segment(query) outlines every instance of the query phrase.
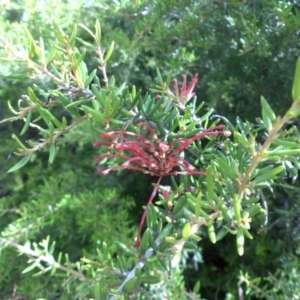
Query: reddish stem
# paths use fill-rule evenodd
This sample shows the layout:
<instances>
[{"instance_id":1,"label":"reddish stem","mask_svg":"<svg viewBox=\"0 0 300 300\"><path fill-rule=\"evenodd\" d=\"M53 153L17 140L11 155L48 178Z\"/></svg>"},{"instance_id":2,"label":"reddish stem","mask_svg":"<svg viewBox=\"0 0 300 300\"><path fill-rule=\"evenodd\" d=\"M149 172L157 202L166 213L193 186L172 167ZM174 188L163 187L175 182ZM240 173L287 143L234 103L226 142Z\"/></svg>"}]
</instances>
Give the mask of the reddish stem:
<instances>
[{"instance_id":1,"label":"reddish stem","mask_svg":"<svg viewBox=\"0 0 300 300\"><path fill-rule=\"evenodd\" d=\"M146 218L147 212L147 210L149 206L152 202L158 190L160 182L163 176L160 176L157 182L154 187L151 195L148 201L145 209L140 222L137 238L136 243L135 242L136 247L139 247L140 245L142 229Z\"/></svg>"}]
</instances>

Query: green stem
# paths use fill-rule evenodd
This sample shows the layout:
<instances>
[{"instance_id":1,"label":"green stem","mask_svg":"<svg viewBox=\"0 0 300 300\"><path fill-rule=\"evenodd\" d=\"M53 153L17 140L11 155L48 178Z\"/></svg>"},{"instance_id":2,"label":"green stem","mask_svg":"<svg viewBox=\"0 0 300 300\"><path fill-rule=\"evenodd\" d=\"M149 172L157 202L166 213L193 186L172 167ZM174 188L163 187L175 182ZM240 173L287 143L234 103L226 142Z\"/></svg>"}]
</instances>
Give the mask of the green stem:
<instances>
[{"instance_id":1,"label":"green stem","mask_svg":"<svg viewBox=\"0 0 300 300\"><path fill-rule=\"evenodd\" d=\"M291 114L289 114L289 110L283 118L278 118L274 126L270 132L269 133L268 137L262 146L259 152L256 153L244 177L240 178L239 183L239 199L242 199L245 190L247 186L247 184L253 172L259 163L265 155L268 149L272 143L276 138L279 131L286 122L292 118Z\"/></svg>"}]
</instances>

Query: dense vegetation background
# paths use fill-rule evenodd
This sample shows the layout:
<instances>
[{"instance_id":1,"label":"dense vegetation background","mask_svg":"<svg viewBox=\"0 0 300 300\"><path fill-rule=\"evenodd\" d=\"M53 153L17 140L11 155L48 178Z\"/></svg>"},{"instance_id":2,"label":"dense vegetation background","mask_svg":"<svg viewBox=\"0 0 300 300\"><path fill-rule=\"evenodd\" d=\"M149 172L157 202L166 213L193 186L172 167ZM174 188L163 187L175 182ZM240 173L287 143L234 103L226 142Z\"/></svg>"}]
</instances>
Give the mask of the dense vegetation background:
<instances>
[{"instance_id":1,"label":"dense vegetation background","mask_svg":"<svg viewBox=\"0 0 300 300\"><path fill-rule=\"evenodd\" d=\"M71 34L74 23L81 23L92 29L97 18L101 21L102 33L102 46L107 48L113 39L115 46L108 70L108 76L114 76L117 84L135 85L144 94L154 87L157 78L156 67L165 78L172 71L172 76L181 79L183 74L187 74L190 79L195 73L199 73L199 82L195 89L199 102L204 101L206 110L214 108L214 114L224 116L235 125L237 116L244 121L255 122L260 115L260 95L264 96L279 115L284 113L289 105L295 65L300 52L300 7L297 1L254 0L244 1L180 1L176 0L158 1L137 0L132 1L62 1L7 1L0 5L0 46L8 38L16 44L25 45L23 26L28 28L36 41L42 36L46 48L53 42L55 22L66 32ZM0 151L0 228L2 232L0 264L0 299L71 299L77 289L71 286L67 291L68 282L49 274L34 277L32 272L21 274L27 266L28 258L24 255L19 256L16 248L5 245L5 238L19 234L22 241L40 241L48 236L56 243L55 253L68 253L69 262L75 262L84 257L97 257L96 249L104 240L113 253L115 239L126 244L129 238L133 239L145 200L151 191L151 178L127 170L104 177L97 175L93 158L98 155L92 146L93 136L85 136L84 128L78 127L71 135L80 137L76 143L71 136L63 136L54 165L48 166L48 152L43 150L35 154L28 165L14 173L5 173L18 159L10 154L17 148L10 135L21 130L24 122L0 123L1 146ZM254 226L254 239L246 244L244 257L237 257L234 240L230 235L213 245L204 235L196 250L184 252L180 267L164 284L180 299L197 299L189 295L197 281L201 283L200 294L202 299L300 299L299 272L300 238L299 229L300 211L299 182L296 169L295 174L287 178L264 195L268 204L268 219L265 224L260 220ZM7 99L15 106L30 84L36 84L45 90L51 90L53 83L46 77L28 79L26 68L20 68L17 63L0 62L0 120L12 115L7 106ZM87 51L87 69L92 70L98 66L91 51ZM93 41L86 31L78 28L78 36L87 42ZM31 128L26 134L26 140L37 138L37 131ZM150 290L149 299L161 299L155 292Z\"/></svg>"}]
</instances>

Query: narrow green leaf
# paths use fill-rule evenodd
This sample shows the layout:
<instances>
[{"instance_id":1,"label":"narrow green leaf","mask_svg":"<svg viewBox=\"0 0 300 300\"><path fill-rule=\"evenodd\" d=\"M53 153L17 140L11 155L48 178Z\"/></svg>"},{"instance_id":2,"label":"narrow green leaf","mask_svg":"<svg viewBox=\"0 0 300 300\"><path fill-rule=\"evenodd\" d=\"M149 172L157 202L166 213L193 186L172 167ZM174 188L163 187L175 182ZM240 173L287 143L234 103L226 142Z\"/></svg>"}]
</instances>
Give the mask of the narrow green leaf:
<instances>
[{"instance_id":1,"label":"narrow green leaf","mask_svg":"<svg viewBox=\"0 0 300 300\"><path fill-rule=\"evenodd\" d=\"M121 109L121 102L119 98L115 98L117 99L114 99L113 104L113 106L110 113L111 118L115 116Z\"/></svg>"},{"instance_id":2,"label":"narrow green leaf","mask_svg":"<svg viewBox=\"0 0 300 300\"><path fill-rule=\"evenodd\" d=\"M53 142L54 130L54 126L52 122L51 121L48 123L49 131L49 143L52 144Z\"/></svg>"},{"instance_id":3,"label":"narrow green leaf","mask_svg":"<svg viewBox=\"0 0 300 300\"><path fill-rule=\"evenodd\" d=\"M57 270L55 267L51 267L51 270L50 275L53 276L54 276Z\"/></svg>"},{"instance_id":4,"label":"narrow green leaf","mask_svg":"<svg viewBox=\"0 0 300 300\"><path fill-rule=\"evenodd\" d=\"M91 44L87 42L81 38L76 37L76 40L80 42L82 44L88 48L93 48L95 47Z\"/></svg>"},{"instance_id":5,"label":"narrow green leaf","mask_svg":"<svg viewBox=\"0 0 300 300\"><path fill-rule=\"evenodd\" d=\"M299 148L299 142L296 142L288 140L283 140L277 139L272 142L276 145L277 145L290 148Z\"/></svg>"},{"instance_id":6,"label":"narrow green leaf","mask_svg":"<svg viewBox=\"0 0 300 300\"><path fill-rule=\"evenodd\" d=\"M195 209L196 204L197 202L197 198L193 195L190 193L186 193L186 195L187 201L191 208L194 209ZM210 204L204 201L202 201L201 204L201 208L211 210L212 208ZM201 213L201 210L200 211Z\"/></svg>"},{"instance_id":7,"label":"narrow green leaf","mask_svg":"<svg viewBox=\"0 0 300 300\"><path fill-rule=\"evenodd\" d=\"M184 240L187 241L189 239L191 230L191 226L190 223L186 223L183 229L182 234Z\"/></svg>"},{"instance_id":8,"label":"narrow green leaf","mask_svg":"<svg viewBox=\"0 0 300 300\"><path fill-rule=\"evenodd\" d=\"M22 273L23 274L27 273L31 271L35 268L36 268L39 263L39 261L35 261L35 262L23 270Z\"/></svg>"},{"instance_id":9,"label":"narrow green leaf","mask_svg":"<svg viewBox=\"0 0 300 300\"><path fill-rule=\"evenodd\" d=\"M166 238L165 236L165 241L168 243L174 244L177 243L177 239L175 237L171 236L167 236Z\"/></svg>"},{"instance_id":10,"label":"narrow green leaf","mask_svg":"<svg viewBox=\"0 0 300 300\"><path fill-rule=\"evenodd\" d=\"M222 226L227 229L229 233L230 233L234 235L238 234L237 233L237 230L235 230L225 225Z\"/></svg>"},{"instance_id":11,"label":"narrow green leaf","mask_svg":"<svg viewBox=\"0 0 300 300\"><path fill-rule=\"evenodd\" d=\"M210 109L208 112L201 117L201 122L203 122L207 120L211 115L214 111L214 109Z\"/></svg>"},{"instance_id":12,"label":"narrow green leaf","mask_svg":"<svg viewBox=\"0 0 300 300\"><path fill-rule=\"evenodd\" d=\"M222 215L225 221L229 222L232 221L232 216L231 212L227 207L221 200L218 206L220 209L222 213Z\"/></svg>"},{"instance_id":13,"label":"narrow green leaf","mask_svg":"<svg viewBox=\"0 0 300 300\"><path fill-rule=\"evenodd\" d=\"M28 42L30 45L30 58L33 58L36 54L40 59L41 57L41 50L37 45L30 32L26 27L24 27L24 31Z\"/></svg>"},{"instance_id":14,"label":"narrow green leaf","mask_svg":"<svg viewBox=\"0 0 300 300\"><path fill-rule=\"evenodd\" d=\"M246 206L251 205L259 201L260 199L261 198L257 196L252 198L251 198L248 200L244 200L241 202L242 206Z\"/></svg>"},{"instance_id":15,"label":"narrow green leaf","mask_svg":"<svg viewBox=\"0 0 300 300\"><path fill-rule=\"evenodd\" d=\"M249 239L253 239L253 237L249 231L247 229L243 228L243 232L245 236Z\"/></svg>"},{"instance_id":16,"label":"narrow green leaf","mask_svg":"<svg viewBox=\"0 0 300 300\"><path fill-rule=\"evenodd\" d=\"M240 224L241 220L241 201L238 194L235 194L233 198L234 214L237 224Z\"/></svg>"},{"instance_id":17,"label":"narrow green leaf","mask_svg":"<svg viewBox=\"0 0 300 300\"><path fill-rule=\"evenodd\" d=\"M218 241L222 239L228 232L228 230L224 227L222 227L218 232L216 236L216 241Z\"/></svg>"},{"instance_id":18,"label":"narrow green leaf","mask_svg":"<svg viewBox=\"0 0 300 300\"><path fill-rule=\"evenodd\" d=\"M15 134L12 134L12 137L17 143L21 148L21 149L28 150L25 146L19 139Z\"/></svg>"},{"instance_id":19,"label":"narrow green leaf","mask_svg":"<svg viewBox=\"0 0 300 300\"><path fill-rule=\"evenodd\" d=\"M141 279L141 281L145 284L156 284L160 282L161 282L162 279L160 277L156 276L147 275L143 275Z\"/></svg>"},{"instance_id":20,"label":"narrow green leaf","mask_svg":"<svg viewBox=\"0 0 300 300\"><path fill-rule=\"evenodd\" d=\"M50 147L50 152L48 162L50 165L53 163L56 153L56 148L54 144L53 143Z\"/></svg>"},{"instance_id":21,"label":"narrow green leaf","mask_svg":"<svg viewBox=\"0 0 300 300\"><path fill-rule=\"evenodd\" d=\"M100 104L97 100L99 99L95 100L97 99L92 99L92 102L93 108L97 111L101 110L100 109Z\"/></svg>"},{"instance_id":22,"label":"narrow green leaf","mask_svg":"<svg viewBox=\"0 0 300 300\"><path fill-rule=\"evenodd\" d=\"M160 108L163 104L164 103L164 99L162 98L158 100L156 100L156 103L153 103L155 101L153 101L152 100L152 104L155 104L151 107L152 108L148 107L148 115L150 116L154 115L156 119L157 114L160 110ZM165 111L164 114L166 113Z\"/></svg>"},{"instance_id":23,"label":"narrow green leaf","mask_svg":"<svg viewBox=\"0 0 300 300\"><path fill-rule=\"evenodd\" d=\"M187 202L187 201L186 197L180 197L176 202L174 207L172 213L175 215L179 213L181 213L182 209L186 206Z\"/></svg>"},{"instance_id":24,"label":"narrow green leaf","mask_svg":"<svg viewBox=\"0 0 300 300\"><path fill-rule=\"evenodd\" d=\"M277 120L276 119L276 116L267 102L264 98L265 97L261 96L262 113L262 117L265 128L270 132L273 127L273 121Z\"/></svg>"},{"instance_id":25,"label":"narrow green leaf","mask_svg":"<svg viewBox=\"0 0 300 300\"><path fill-rule=\"evenodd\" d=\"M103 242L102 245L102 252L104 256L105 257L107 258L105 259L111 259L111 257L108 246L107 246L106 242Z\"/></svg>"},{"instance_id":26,"label":"narrow green leaf","mask_svg":"<svg viewBox=\"0 0 300 300\"><path fill-rule=\"evenodd\" d=\"M173 122L176 118L179 113L178 109L175 106L166 117L163 122L165 123L163 124L168 124Z\"/></svg>"},{"instance_id":27,"label":"narrow green leaf","mask_svg":"<svg viewBox=\"0 0 300 300\"><path fill-rule=\"evenodd\" d=\"M43 104L42 101L40 101L36 95L35 94L35 93L31 87L28 87L28 94L31 100L35 103L41 105Z\"/></svg>"},{"instance_id":28,"label":"narrow green leaf","mask_svg":"<svg viewBox=\"0 0 300 300\"><path fill-rule=\"evenodd\" d=\"M100 293L100 298L98 299L97 298L93 300L95 300L110 299L109 298L109 296L108 285L104 283L99 283L100 289L101 295Z\"/></svg>"},{"instance_id":29,"label":"narrow green leaf","mask_svg":"<svg viewBox=\"0 0 300 300\"><path fill-rule=\"evenodd\" d=\"M20 117L18 116L15 117L7 118L0 121L0 124L7 122L12 122L20 119Z\"/></svg>"},{"instance_id":30,"label":"narrow green leaf","mask_svg":"<svg viewBox=\"0 0 300 300\"><path fill-rule=\"evenodd\" d=\"M212 222L211 224L210 224L207 226L208 230L208 234L209 238L212 243L216 243L216 240L217 242L214 226Z\"/></svg>"},{"instance_id":31,"label":"narrow green leaf","mask_svg":"<svg viewBox=\"0 0 300 300\"><path fill-rule=\"evenodd\" d=\"M249 217L252 217L264 211L261 206L260 204L252 204L254 205L250 205L252 206L244 210L244 213L248 213Z\"/></svg>"},{"instance_id":32,"label":"narrow green leaf","mask_svg":"<svg viewBox=\"0 0 300 300\"><path fill-rule=\"evenodd\" d=\"M103 263L104 259L105 260L103 256L101 251L97 248L96 250L97 254L97 260L99 263Z\"/></svg>"},{"instance_id":33,"label":"narrow green leaf","mask_svg":"<svg viewBox=\"0 0 300 300\"><path fill-rule=\"evenodd\" d=\"M154 236L151 230L150 233L148 237L149 241L149 246L153 248L154 249L158 248L157 247L156 242L155 244ZM158 232L161 231L161 226L162 228L161 223L162 223L161 221L160 226L155 227L153 230L154 232Z\"/></svg>"},{"instance_id":34,"label":"narrow green leaf","mask_svg":"<svg viewBox=\"0 0 300 300\"><path fill-rule=\"evenodd\" d=\"M51 245L48 252L52 255L54 252L55 247L56 243L55 240Z\"/></svg>"},{"instance_id":35,"label":"narrow green leaf","mask_svg":"<svg viewBox=\"0 0 300 300\"><path fill-rule=\"evenodd\" d=\"M133 84L132 88L131 97L132 95L132 99L133 101L136 97L136 88Z\"/></svg>"},{"instance_id":36,"label":"narrow green leaf","mask_svg":"<svg viewBox=\"0 0 300 300\"><path fill-rule=\"evenodd\" d=\"M63 115L62 122L62 130L63 130L67 127L68 123L67 125L67 120Z\"/></svg>"},{"instance_id":37,"label":"narrow green leaf","mask_svg":"<svg viewBox=\"0 0 300 300\"><path fill-rule=\"evenodd\" d=\"M212 168L210 165L207 169L207 177L206 175L207 183L207 194L208 200L213 201L214 199L214 181L212 172Z\"/></svg>"},{"instance_id":38,"label":"narrow green leaf","mask_svg":"<svg viewBox=\"0 0 300 300\"><path fill-rule=\"evenodd\" d=\"M94 38L98 46L99 44L100 46L101 36L101 26L99 21L97 18L95 25L95 34Z\"/></svg>"},{"instance_id":39,"label":"narrow green leaf","mask_svg":"<svg viewBox=\"0 0 300 300\"><path fill-rule=\"evenodd\" d=\"M66 36L66 35L62 29L55 20L54 22L53 20L54 27L55 25L54 34L55 36L60 43L65 44L66 44L67 41Z\"/></svg>"},{"instance_id":40,"label":"narrow green leaf","mask_svg":"<svg viewBox=\"0 0 300 300\"><path fill-rule=\"evenodd\" d=\"M74 24L73 29L71 35L69 39L69 43L70 43L72 47L75 45L76 38L77 32L77 26L78 25Z\"/></svg>"},{"instance_id":41,"label":"narrow green leaf","mask_svg":"<svg viewBox=\"0 0 300 300\"><path fill-rule=\"evenodd\" d=\"M273 126L270 118L268 118L268 117L263 110L262 115L263 123L265 127L268 131L269 132L270 132Z\"/></svg>"},{"instance_id":42,"label":"narrow green leaf","mask_svg":"<svg viewBox=\"0 0 300 300\"><path fill-rule=\"evenodd\" d=\"M221 173L222 171L223 176L226 175L226 177L230 177L228 178L234 180L236 179L236 173L234 169L230 164L230 162L228 158L225 158L221 157L221 153L220 155L217 159L217 163L219 166Z\"/></svg>"},{"instance_id":43,"label":"narrow green leaf","mask_svg":"<svg viewBox=\"0 0 300 300\"><path fill-rule=\"evenodd\" d=\"M100 289L100 285L99 282L95 282L97 283L94 283L94 295L96 300L101 299Z\"/></svg>"},{"instance_id":44,"label":"narrow green leaf","mask_svg":"<svg viewBox=\"0 0 300 300\"><path fill-rule=\"evenodd\" d=\"M104 90L100 90L99 92L99 89L94 85L92 85L92 90L94 94L95 95L97 100L100 104L103 109L104 109L105 105L105 102L108 101L107 97Z\"/></svg>"},{"instance_id":45,"label":"narrow green leaf","mask_svg":"<svg viewBox=\"0 0 300 300\"><path fill-rule=\"evenodd\" d=\"M17 115L18 113L18 112L14 110L9 100L7 101L7 105L9 109L13 114Z\"/></svg>"},{"instance_id":46,"label":"narrow green leaf","mask_svg":"<svg viewBox=\"0 0 300 300\"><path fill-rule=\"evenodd\" d=\"M137 279L136 284L136 288L140 286L141 284L141 274L142 276L141 268L136 268L135 271L135 278Z\"/></svg>"},{"instance_id":47,"label":"narrow green leaf","mask_svg":"<svg viewBox=\"0 0 300 300\"><path fill-rule=\"evenodd\" d=\"M200 215L200 213L202 198L202 193L203 192L199 191L198 196L197 194L195 209L195 215L197 219Z\"/></svg>"},{"instance_id":48,"label":"narrow green leaf","mask_svg":"<svg viewBox=\"0 0 300 300\"><path fill-rule=\"evenodd\" d=\"M161 122L160 120L168 115L168 113L166 112L161 112L163 113L158 113L154 114L151 118L156 124L156 122L160 123ZM150 114L149 115L150 117Z\"/></svg>"},{"instance_id":49,"label":"narrow green leaf","mask_svg":"<svg viewBox=\"0 0 300 300\"><path fill-rule=\"evenodd\" d=\"M173 73L171 70L170 71L167 78L166 85L168 88L170 84L172 79Z\"/></svg>"},{"instance_id":50,"label":"narrow green leaf","mask_svg":"<svg viewBox=\"0 0 300 300\"><path fill-rule=\"evenodd\" d=\"M171 233L172 229L173 229L173 225L171 224L167 224L164 228L159 234L158 238L156 239L161 240L162 240Z\"/></svg>"},{"instance_id":51,"label":"narrow green leaf","mask_svg":"<svg viewBox=\"0 0 300 300\"><path fill-rule=\"evenodd\" d=\"M84 59L86 55L86 51L87 50L83 49L82 53L79 53L79 52L75 55L76 59L75 57L75 64L77 68Z\"/></svg>"},{"instance_id":52,"label":"narrow green leaf","mask_svg":"<svg viewBox=\"0 0 300 300\"><path fill-rule=\"evenodd\" d=\"M262 107L266 114L271 120L271 121L275 121L276 120L276 116L272 109L266 100L262 95L261 97L261 103Z\"/></svg>"},{"instance_id":53,"label":"narrow green leaf","mask_svg":"<svg viewBox=\"0 0 300 300\"><path fill-rule=\"evenodd\" d=\"M66 107L65 105L65 109L79 106L82 104L90 101L90 99L82 99L80 100L69 103Z\"/></svg>"},{"instance_id":54,"label":"narrow green leaf","mask_svg":"<svg viewBox=\"0 0 300 300\"><path fill-rule=\"evenodd\" d=\"M150 229L148 228L147 228L144 233L141 240L140 246L139 248L141 253L147 252L146 251L149 247L150 246L149 241L149 235L151 235L152 234Z\"/></svg>"},{"instance_id":55,"label":"narrow green leaf","mask_svg":"<svg viewBox=\"0 0 300 300\"><path fill-rule=\"evenodd\" d=\"M116 258L117 260L118 267L122 273L123 272L125 271L125 264L124 257L119 255L118 254Z\"/></svg>"},{"instance_id":56,"label":"narrow green leaf","mask_svg":"<svg viewBox=\"0 0 300 300\"><path fill-rule=\"evenodd\" d=\"M61 130L62 130L62 126L61 122L48 111L49 113L48 115L53 123L54 123L55 126Z\"/></svg>"},{"instance_id":57,"label":"narrow green leaf","mask_svg":"<svg viewBox=\"0 0 300 300\"><path fill-rule=\"evenodd\" d=\"M157 224L158 220L157 219L157 214L155 208L152 203L148 206L149 207L145 209L147 209L147 213L146 218L147 227L152 229L155 224Z\"/></svg>"},{"instance_id":58,"label":"narrow green leaf","mask_svg":"<svg viewBox=\"0 0 300 300\"><path fill-rule=\"evenodd\" d=\"M116 245L118 249L119 250L124 254L128 256L130 256L135 257L137 254L137 252L131 249L124 244L120 242L116 241Z\"/></svg>"},{"instance_id":59,"label":"narrow green leaf","mask_svg":"<svg viewBox=\"0 0 300 300\"><path fill-rule=\"evenodd\" d=\"M295 71L294 79L292 89L292 97L293 101L295 101L299 100L300 96L300 55L297 60Z\"/></svg>"},{"instance_id":60,"label":"narrow green leaf","mask_svg":"<svg viewBox=\"0 0 300 300\"><path fill-rule=\"evenodd\" d=\"M105 117L98 111L96 111L93 109L87 106L83 105L81 107L86 113L91 115L95 121L102 123L105 123L106 121Z\"/></svg>"},{"instance_id":61,"label":"narrow green leaf","mask_svg":"<svg viewBox=\"0 0 300 300\"><path fill-rule=\"evenodd\" d=\"M83 24L79 23L78 25L84 29L95 39L96 39L96 38L92 31L87 27ZM78 37L77 39L79 40ZM97 22L96 23L97 25Z\"/></svg>"},{"instance_id":62,"label":"narrow green leaf","mask_svg":"<svg viewBox=\"0 0 300 300\"><path fill-rule=\"evenodd\" d=\"M31 120L32 116L32 112L29 112L26 119L24 126L20 134L21 135L25 134L29 127Z\"/></svg>"},{"instance_id":63,"label":"narrow green leaf","mask_svg":"<svg viewBox=\"0 0 300 300\"><path fill-rule=\"evenodd\" d=\"M84 61L81 61L78 65L77 67L78 75L80 75L76 78L79 79L78 85L80 86L78 87L84 88L84 82L86 81L88 72L87 69L86 65Z\"/></svg>"},{"instance_id":64,"label":"narrow green leaf","mask_svg":"<svg viewBox=\"0 0 300 300\"><path fill-rule=\"evenodd\" d=\"M135 290L137 281L137 278L136 277L132 277L134 278L130 278L124 285L123 288L124 292L128 292L127 293L134 291L132 290Z\"/></svg>"},{"instance_id":65,"label":"narrow green leaf","mask_svg":"<svg viewBox=\"0 0 300 300\"><path fill-rule=\"evenodd\" d=\"M85 84L86 87L90 85L90 84L93 80L97 72L97 69L94 69L87 78L84 84Z\"/></svg>"},{"instance_id":66,"label":"narrow green leaf","mask_svg":"<svg viewBox=\"0 0 300 300\"><path fill-rule=\"evenodd\" d=\"M284 170L284 166L281 165L276 168L272 169L265 173L257 177L253 180L255 183L256 184L270 180L274 179L276 175Z\"/></svg>"},{"instance_id":67,"label":"narrow green leaf","mask_svg":"<svg viewBox=\"0 0 300 300\"><path fill-rule=\"evenodd\" d=\"M114 99L113 92L114 91L111 91L109 96L107 100L106 98L104 110L104 115L108 118L112 117L111 116L111 102L113 102L113 97Z\"/></svg>"},{"instance_id":68,"label":"narrow green leaf","mask_svg":"<svg viewBox=\"0 0 300 300\"><path fill-rule=\"evenodd\" d=\"M201 236L200 238L199 236L195 234L191 234L190 238L196 241L197 242L199 242L201 240Z\"/></svg>"},{"instance_id":69,"label":"narrow green leaf","mask_svg":"<svg viewBox=\"0 0 300 300\"><path fill-rule=\"evenodd\" d=\"M276 156L291 155L300 154L300 150L299 148L297 149L275 149L271 151L267 151L266 154L269 156L274 156L272 155Z\"/></svg>"},{"instance_id":70,"label":"narrow green leaf","mask_svg":"<svg viewBox=\"0 0 300 300\"><path fill-rule=\"evenodd\" d=\"M159 70L159 68L156 68L157 75L159 83L162 85L164 84L161 74Z\"/></svg>"},{"instance_id":71,"label":"narrow green leaf","mask_svg":"<svg viewBox=\"0 0 300 300\"><path fill-rule=\"evenodd\" d=\"M109 48L109 49L106 54L104 60L107 62L111 56L112 53L114 48L114 42L113 40Z\"/></svg>"},{"instance_id":72,"label":"narrow green leaf","mask_svg":"<svg viewBox=\"0 0 300 300\"><path fill-rule=\"evenodd\" d=\"M251 144L249 140L243 135L239 132L238 131L234 131L234 138L235 142L237 142L246 148L252 147L251 146Z\"/></svg>"},{"instance_id":73,"label":"narrow green leaf","mask_svg":"<svg viewBox=\"0 0 300 300\"><path fill-rule=\"evenodd\" d=\"M203 106L204 106L205 102L204 101L200 103L201 104L197 106L195 110L195 114L196 114L200 111Z\"/></svg>"},{"instance_id":74,"label":"narrow green leaf","mask_svg":"<svg viewBox=\"0 0 300 300\"><path fill-rule=\"evenodd\" d=\"M57 261L60 265L62 257L62 252L59 252L58 258Z\"/></svg>"},{"instance_id":75,"label":"narrow green leaf","mask_svg":"<svg viewBox=\"0 0 300 300\"><path fill-rule=\"evenodd\" d=\"M200 281L198 280L194 286L193 291L194 294L199 294L200 289L201 285Z\"/></svg>"},{"instance_id":76,"label":"narrow green leaf","mask_svg":"<svg viewBox=\"0 0 300 300\"><path fill-rule=\"evenodd\" d=\"M196 251L197 249L197 243L196 243L193 241L187 241L186 243L185 241L184 248L188 250L192 250ZM179 250L178 248L177 252Z\"/></svg>"},{"instance_id":77,"label":"narrow green leaf","mask_svg":"<svg viewBox=\"0 0 300 300\"><path fill-rule=\"evenodd\" d=\"M31 158L31 154L24 156L20 161L7 171L7 173L13 172L20 169L27 164L27 163L30 159Z\"/></svg>"},{"instance_id":78,"label":"narrow green leaf","mask_svg":"<svg viewBox=\"0 0 300 300\"><path fill-rule=\"evenodd\" d=\"M267 172L268 172L274 168L274 165L271 164L267 166L260 169L253 170L255 171L253 172L251 178L250 176L250 180L254 180L252 179L255 178L261 175L266 173Z\"/></svg>"}]
</instances>

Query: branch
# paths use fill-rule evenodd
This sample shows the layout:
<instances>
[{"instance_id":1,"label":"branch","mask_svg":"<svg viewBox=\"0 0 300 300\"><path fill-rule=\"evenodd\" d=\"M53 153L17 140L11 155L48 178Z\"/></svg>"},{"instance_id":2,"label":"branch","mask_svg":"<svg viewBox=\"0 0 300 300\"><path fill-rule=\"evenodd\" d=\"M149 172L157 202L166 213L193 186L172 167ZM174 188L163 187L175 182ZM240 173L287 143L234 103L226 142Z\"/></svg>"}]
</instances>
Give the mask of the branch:
<instances>
[{"instance_id":1,"label":"branch","mask_svg":"<svg viewBox=\"0 0 300 300\"><path fill-rule=\"evenodd\" d=\"M88 118L88 115L87 115L79 118L71 124L64 129L65 130L60 131L53 135L53 145L57 139L62 135L70 131L71 129L84 120ZM23 150L22 148L21 151L17 154L26 155L31 154L41 149L47 145L48 143L49 145L49 140L44 140L43 142L33 147L34 148ZM33 124L32 123L32 127L37 127L37 125Z\"/></svg>"},{"instance_id":2,"label":"branch","mask_svg":"<svg viewBox=\"0 0 300 300\"><path fill-rule=\"evenodd\" d=\"M18 244L13 241L5 241L5 243L15 248L20 252L38 258L38 260L43 261L47 263L54 268L61 270L74 276L80 279L86 279L86 277L81 273L70 269L60 264L55 261L52 255L42 255L38 252L33 250L26 246L23 246Z\"/></svg>"},{"instance_id":3,"label":"branch","mask_svg":"<svg viewBox=\"0 0 300 300\"><path fill-rule=\"evenodd\" d=\"M151 248L149 248L144 255L138 262L134 268L128 273L125 279L122 283L118 289L119 293L123 293L123 289L126 283L131 279L135 277L135 271L137 268L141 269L144 267L145 263L156 251L155 249ZM213 220L217 218L221 215L221 211L218 211L211 214L210 214L208 218L204 218L202 217L198 219L196 223L191 226L190 236L191 235L196 234L199 228L203 225L207 224L209 220ZM184 245L186 241L183 239L181 239L175 243L170 249L173 253L175 252L177 253L182 250ZM157 247L164 241L157 238L155 241ZM116 300L118 299L113 296L108 300Z\"/></svg>"}]
</instances>

